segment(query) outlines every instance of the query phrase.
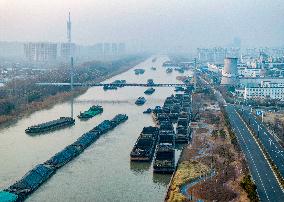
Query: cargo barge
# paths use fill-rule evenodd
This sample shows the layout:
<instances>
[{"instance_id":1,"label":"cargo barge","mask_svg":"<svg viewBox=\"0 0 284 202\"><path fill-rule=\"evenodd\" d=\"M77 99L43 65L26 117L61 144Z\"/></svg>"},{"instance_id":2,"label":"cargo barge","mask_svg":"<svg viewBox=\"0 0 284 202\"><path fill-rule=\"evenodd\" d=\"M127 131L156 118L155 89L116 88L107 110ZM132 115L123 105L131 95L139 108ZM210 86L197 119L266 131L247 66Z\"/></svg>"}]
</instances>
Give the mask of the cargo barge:
<instances>
[{"instance_id":1,"label":"cargo barge","mask_svg":"<svg viewBox=\"0 0 284 202\"><path fill-rule=\"evenodd\" d=\"M25 131L27 133L41 133L50 131L54 130L68 126L76 124L75 123L75 119L74 119L70 117L60 117L60 118L55 120L44 123L43 123L36 125L28 127Z\"/></svg>"},{"instance_id":2,"label":"cargo barge","mask_svg":"<svg viewBox=\"0 0 284 202\"><path fill-rule=\"evenodd\" d=\"M82 120L86 120L91 118L102 113L103 113L103 109L102 106L97 105L93 105L93 106L88 109L88 110L84 112L80 112L80 115L79 113L78 118Z\"/></svg>"},{"instance_id":3,"label":"cargo barge","mask_svg":"<svg viewBox=\"0 0 284 202\"><path fill-rule=\"evenodd\" d=\"M135 69L134 71L136 75L143 74L144 74L145 70L143 69Z\"/></svg>"},{"instance_id":4,"label":"cargo barge","mask_svg":"<svg viewBox=\"0 0 284 202\"><path fill-rule=\"evenodd\" d=\"M166 73L172 73L173 69L171 68L167 68L166 71Z\"/></svg>"},{"instance_id":5,"label":"cargo barge","mask_svg":"<svg viewBox=\"0 0 284 202\"><path fill-rule=\"evenodd\" d=\"M104 85L103 88L104 91L111 90L117 90L117 86L111 85Z\"/></svg>"},{"instance_id":6,"label":"cargo barge","mask_svg":"<svg viewBox=\"0 0 284 202\"><path fill-rule=\"evenodd\" d=\"M116 80L111 83L113 84L123 84L121 85L126 84L126 80Z\"/></svg>"},{"instance_id":7,"label":"cargo barge","mask_svg":"<svg viewBox=\"0 0 284 202\"><path fill-rule=\"evenodd\" d=\"M168 143L162 143L158 145L154 162L153 167L153 171L156 173L173 173L175 169L175 150L173 145Z\"/></svg>"},{"instance_id":8,"label":"cargo barge","mask_svg":"<svg viewBox=\"0 0 284 202\"><path fill-rule=\"evenodd\" d=\"M166 143L170 144L174 146L175 144L175 134L174 130L170 130L166 131L160 131L159 134L159 144Z\"/></svg>"},{"instance_id":9,"label":"cargo barge","mask_svg":"<svg viewBox=\"0 0 284 202\"><path fill-rule=\"evenodd\" d=\"M181 144L188 143L190 139L190 129L187 127L177 127L177 132L175 141L177 144Z\"/></svg>"},{"instance_id":10,"label":"cargo barge","mask_svg":"<svg viewBox=\"0 0 284 202\"><path fill-rule=\"evenodd\" d=\"M55 174L58 169L66 164L72 160L84 151L87 147L93 143L102 135L113 129L128 119L128 116L124 114L118 114L111 120L105 120L88 132L84 134L80 137L72 144L66 147L61 151L56 154L44 163L38 165L34 168L28 172L18 181L6 189L0 192L1 195L7 196L17 202L23 201L31 194L36 190L54 174Z\"/></svg>"},{"instance_id":11,"label":"cargo barge","mask_svg":"<svg viewBox=\"0 0 284 202\"><path fill-rule=\"evenodd\" d=\"M151 87L152 88L148 88L148 89L144 91L144 94L149 95L153 94L155 91L155 89Z\"/></svg>"},{"instance_id":12,"label":"cargo barge","mask_svg":"<svg viewBox=\"0 0 284 202\"><path fill-rule=\"evenodd\" d=\"M148 87L149 86L153 86L155 84L153 79L148 79L147 82Z\"/></svg>"},{"instance_id":13,"label":"cargo barge","mask_svg":"<svg viewBox=\"0 0 284 202\"><path fill-rule=\"evenodd\" d=\"M150 108L146 109L148 110L143 111L144 114L151 114L153 110Z\"/></svg>"},{"instance_id":14,"label":"cargo barge","mask_svg":"<svg viewBox=\"0 0 284 202\"><path fill-rule=\"evenodd\" d=\"M143 105L146 101L147 100L143 97L139 97L135 102L135 104L141 106L139 105Z\"/></svg>"},{"instance_id":15,"label":"cargo barge","mask_svg":"<svg viewBox=\"0 0 284 202\"><path fill-rule=\"evenodd\" d=\"M116 80L112 82L112 84L116 84L117 85L115 86L120 88L125 86L126 82L126 80Z\"/></svg>"},{"instance_id":16,"label":"cargo barge","mask_svg":"<svg viewBox=\"0 0 284 202\"><path fill-rule=\"evenodd\" d=\"M133 161L151 161L153 157L155 150L158 136L159 129L156 127L149 126L151 127L144 127L133 148L130 154L130 160Z\"/></svg>"},{"instance_id":17,"label":"cargo barge","mask_svg":"<svg viewBox=\"0 0 284 202\"><path fill-rule=\"evenodd\" d=\"M168 121L161 121L159 127L160 131L174 131L174 126L173 128L172 122L167 120Z\"/></svg>"},{"instance_id":18,"label":"cargo barge","mask_svg":"<svg viewBox=\"0 0 284 202\"><path fill-rule=\"evenodd\" d=\"M181 91L185 91L185 88L178 86L179 87L175 87L175 91L177 92Z\"/></svg>"}]
</instances>

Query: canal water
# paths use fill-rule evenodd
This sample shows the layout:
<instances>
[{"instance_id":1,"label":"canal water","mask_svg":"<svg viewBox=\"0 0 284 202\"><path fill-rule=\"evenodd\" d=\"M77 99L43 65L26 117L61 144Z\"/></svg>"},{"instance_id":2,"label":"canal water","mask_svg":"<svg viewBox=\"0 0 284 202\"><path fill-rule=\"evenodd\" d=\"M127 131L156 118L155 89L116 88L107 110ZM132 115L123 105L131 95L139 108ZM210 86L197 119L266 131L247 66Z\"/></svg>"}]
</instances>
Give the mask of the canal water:
<instances>
[{"instance_id":1,"label":"canal water","mask_svg":"<svg viewBox=\"0 0 284 202\"><path fill-rule=\"evenodd\" d=\"M92 87L85 93L73 100L73 107L76 124L72 127L40 135L28 135L23 131L30 125L55 119L61 116L70 116L71 112L72 101L58 104L49 109L36 112L27 117L25 117L8 127L0 129L0 190L17 181L28 171L36 165L45 161L68 145L72 143L79 137L105 119L110 119L119 113L126 113L129 117L128 121L101 137L78 157L57 171L55 175L30 196L27 201L141 201L163 201L171 175L163 175L153 174L152 165L148 163L131 163L129 157L130 152L139 134L144 126L154 125L151 115L141 113L147 108L162 104L165 98L174 92L174 88L157 88L153 95L144 95L145 87L126 87L115 90L105 91L100 87ZM104 82L111 82L117 79L124 79L128 82L145 83L151 78L157 83L177 83L176 76L181 75L175 71L170 74L166 73L162 63L169 59L165 56L159 56L157 60L152 64L152 57L133 68L143 68L147 71L142 75L135 75L133 69L116 76ZM81 121L76 117L80 112L85 110L95 103L103 106L104 110L103 114L86 121ZM133 103L140 96L146 97L147 101L144 106L137 106ZM152 66L156 67L157 71L151 70ZM175 154L179 156L179 150ZM185 75L190 74L185 71Z\"/></svg>"}]
</instances>

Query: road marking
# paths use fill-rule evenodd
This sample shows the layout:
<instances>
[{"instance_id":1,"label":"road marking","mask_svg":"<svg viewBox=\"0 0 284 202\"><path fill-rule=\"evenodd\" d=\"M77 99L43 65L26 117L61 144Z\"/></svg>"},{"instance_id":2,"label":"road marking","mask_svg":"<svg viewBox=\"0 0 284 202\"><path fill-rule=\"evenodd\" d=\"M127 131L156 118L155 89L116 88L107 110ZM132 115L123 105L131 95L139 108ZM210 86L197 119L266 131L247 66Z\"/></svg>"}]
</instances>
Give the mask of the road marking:
<instances>
[{"instance_id":1,"label":"road marking","mask_svg":"<svg viewBox=\"0 0 284 202\"><path fill-rule=\"evenodd\" d=\"M279 185L279 186L283 193L284 193L284 189L283 189L279 180L280 179L278 179L276 174L272 168L272 167L263 151L258 142L254 136L252 132L248 127L247 125L241 117L239 113L234 109L235 113L238 115L240 120L244 123L245 127L246 127L253 138L255 142L259 148L265 159L274 175L274 176L276 179Z\"/></svg>"},{"instance_id":2,"label":"road marking","mask_svg":"<svg viewBox=\"0 0 284 202\"><path fill-rule=\"evenodd\" d=\"M278 168L282 167L282 164L284 164L284 159L280 157L280 159L276 159L279 157L273 153L276 151L273 151L272 146L275 146L276 150L280 150L279 149L276 145L280 145L275 136L265 130L265 128L262 123L258 124L263 126L263 130L258 130L253 122L254 120L254 122L258 123L257 120L257 118L253 115L243 116L245 115L241 116L240 115L236 109L235 110L239 115L242 120L247 120L247 116L250 119L254 119L251 122L251 128L257 133L256 131L259 131L259 136L258 137L260 141L263 145L265 149L268 153L273 161L274 162L278 162L280 161L282 163L279 163ZM266 138L264 138L262 134L263 134L268 137ZM243 113L246 114L250 114L247 112ZM245 123L248 128L248 124ZM282 177L282 171L280 169ZM268 138L272 141L270 141L267 139ZM280 148L282 147L280 146L279 146Z\"/></svg>"},{"instance_id":3,"label":"road marking","mask_svg":"<svg viewBox=\"0 0 284 202\"><path fill-rule=\"evenodd\" d=\"M234 120L232 119L233 120L235 124L234 124L237 129L238 130L240 135L242 139L245 144L244 144L246 148L251 159L256 171L262 186L264 190L266 196L268 200L269 201L270 201L269 196L268 197L267 192L262 180L259 173L253 158L249 149L244 138L243 139L243 134L242 136L241 132L238 127Z\"/></svg>"}]
</instances>

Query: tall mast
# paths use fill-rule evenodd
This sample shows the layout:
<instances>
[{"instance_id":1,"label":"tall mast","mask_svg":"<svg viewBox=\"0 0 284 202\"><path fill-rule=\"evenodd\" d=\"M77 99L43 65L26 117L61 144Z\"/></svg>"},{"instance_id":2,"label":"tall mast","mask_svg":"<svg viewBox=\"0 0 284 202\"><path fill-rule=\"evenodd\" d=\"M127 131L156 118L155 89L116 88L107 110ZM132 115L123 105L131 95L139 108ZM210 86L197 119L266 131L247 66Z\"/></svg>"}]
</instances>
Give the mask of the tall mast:
<instances>
[{"instance_id":1,"label":"tall mast","mask_svg":"<svg viewBox=\"0 0 284 202\"><path fill-rule=\"evenodd\" d=\"M67 24L67 39L70 44L71 42L71 23L70 10L69 13Z\"/></svg>"}]
</instances>

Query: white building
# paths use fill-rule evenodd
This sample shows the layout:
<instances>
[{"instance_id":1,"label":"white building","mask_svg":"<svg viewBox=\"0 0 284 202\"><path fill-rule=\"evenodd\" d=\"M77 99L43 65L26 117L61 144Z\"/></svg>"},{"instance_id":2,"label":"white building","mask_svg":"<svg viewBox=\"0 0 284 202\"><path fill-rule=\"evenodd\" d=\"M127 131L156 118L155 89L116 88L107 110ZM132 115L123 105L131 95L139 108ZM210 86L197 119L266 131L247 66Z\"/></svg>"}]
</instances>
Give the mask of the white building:
<instances>
[{"instance_id":1,"label":"white building","mask_svg":"<svg viewBox=\"0 0 284 202\"><path fill-rule=\"evenodd\" d=\"M240 85L243 87L247 86L251 84L253 84L257 86L261 86L268 83L275 84L277 84L279 86L284 86L284 78L267 77L259 77L255 78L242 78L238 79L240 80Z\"/></svg>"},{"instance_id":2,"label":"white building","mask_svg":"<svg viewBox=\"0 0 284 202\"><path fill-rule=\"evenodd\" d=\"M249 68L246 66L240 66L242 67L238 67L238 73L240 77L244 77L251 78L260 77L262 74L262 69L258 68Z\"/></svg>"},{"instance_id":3,"label":"white building","mask_svg":"<svg viewBox=\"0 0 284 202\"><path fill-rule=\"evenodd\" d=\"M57 58L57 44L55 43L43 42L39 42L35 43L29 42L31 43L27 43L24 45L24 49L25 55L27 60L31 62L46 62L55 61Z\"/></svg>"},{"instance_id":4,"label":"white building","mask_svg":"<svg viewBox=\"0 0 284 202\"><path fill-rule=\"evenodd\" d=\"M279 100L284 101L284 84L275 83L267 82L262 82L261 85L253 84L249 84L245 87L243 97L244 95L244 99L275 99Z\"/></svg>"}]
</instances>

